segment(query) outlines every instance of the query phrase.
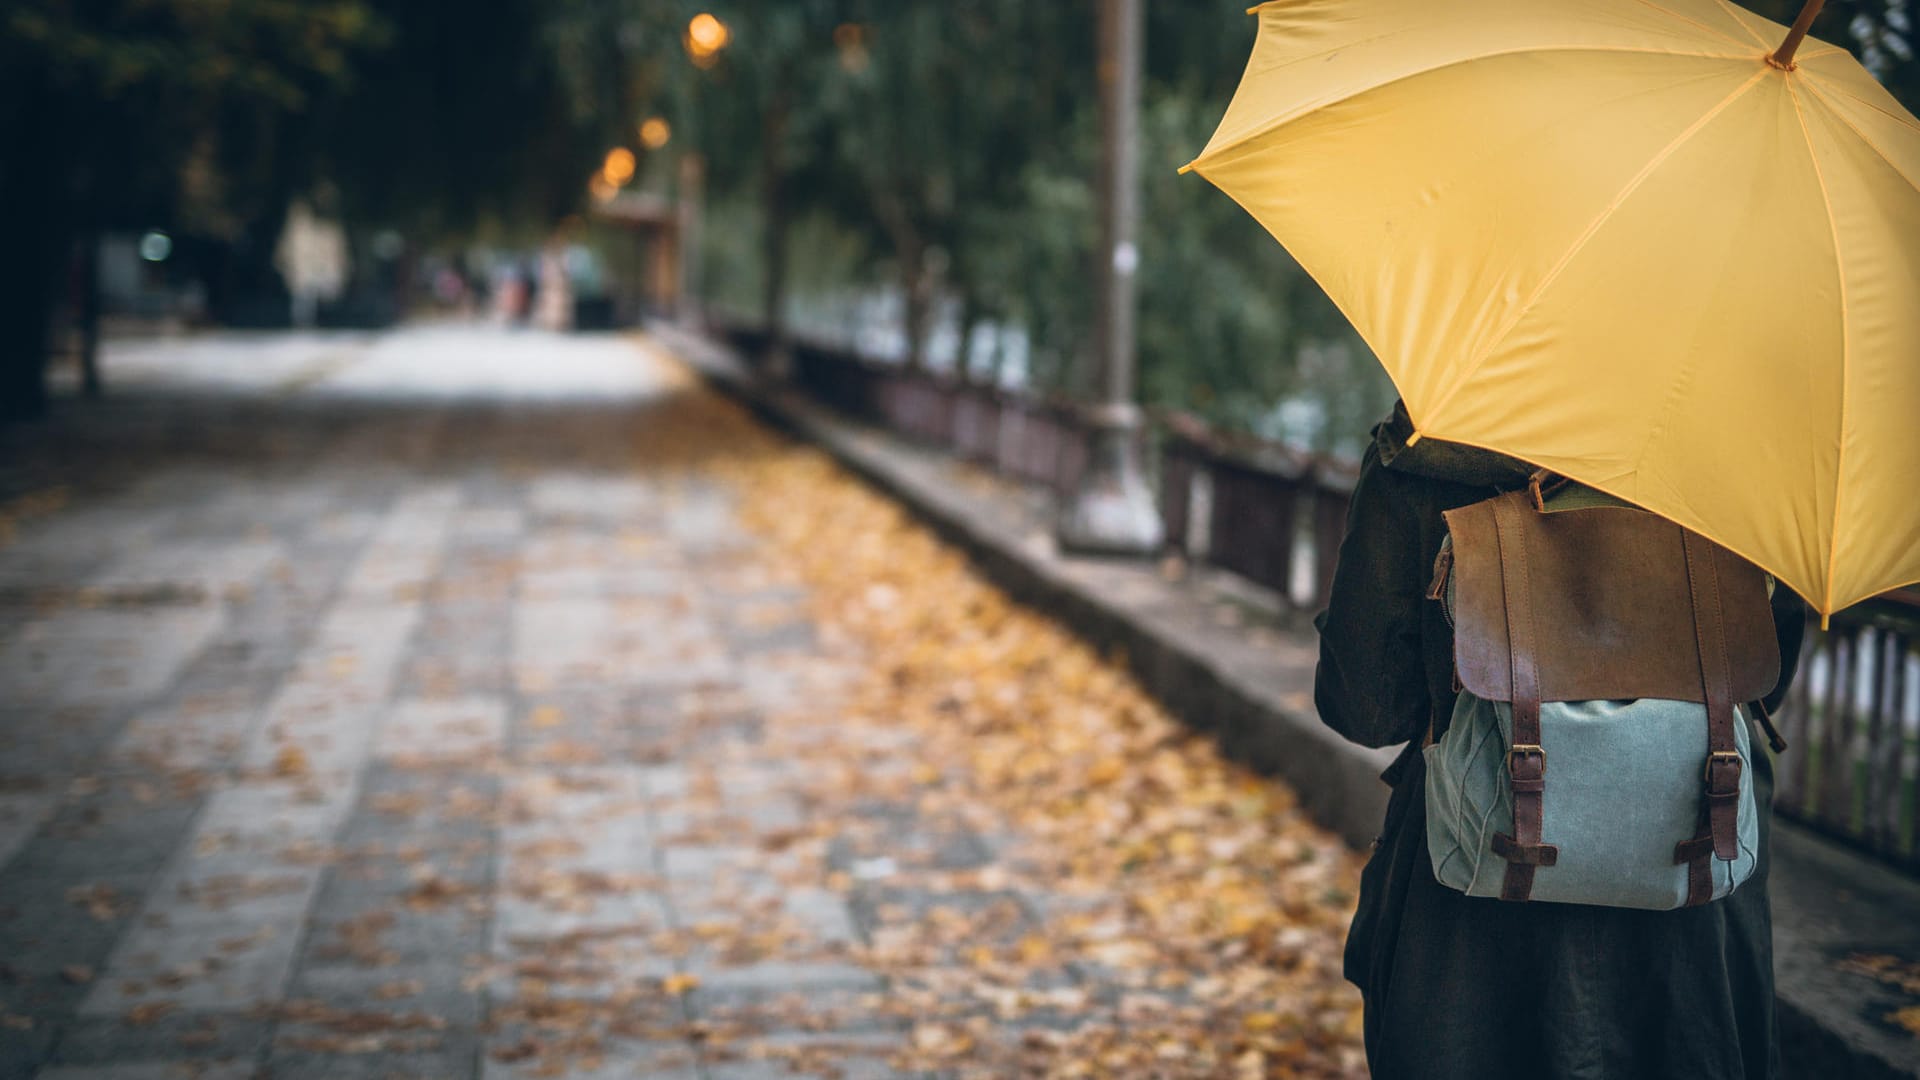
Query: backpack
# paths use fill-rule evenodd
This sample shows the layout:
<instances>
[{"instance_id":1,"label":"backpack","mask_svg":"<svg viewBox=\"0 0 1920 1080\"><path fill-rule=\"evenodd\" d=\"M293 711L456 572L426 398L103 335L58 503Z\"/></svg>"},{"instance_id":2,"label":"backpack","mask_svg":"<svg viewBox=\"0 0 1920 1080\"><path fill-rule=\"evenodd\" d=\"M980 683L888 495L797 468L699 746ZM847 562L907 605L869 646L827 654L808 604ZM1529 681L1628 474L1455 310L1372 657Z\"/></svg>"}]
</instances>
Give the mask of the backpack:
<instances>
[{"instance_id":1,"label":"backpack","mask_svg":"<svg viewBox=\"0 0 1920 1080\"><path fill-rule=\"evenodd\" d=\"M1736 554L1656 515L1565 481L1549 500L1542 473L1528 487L1445 513L1447 531L1428 596L1443 603L1453 629L1457 699L1447 731L1425 748L1427 840L1436 879L1470 896L1664 910L1702 904L1728 895L1752 874L1758 859L1758 831L1747 720L1778 680L1780 665L1766 574Z\"/></svg>"}]
</instances>

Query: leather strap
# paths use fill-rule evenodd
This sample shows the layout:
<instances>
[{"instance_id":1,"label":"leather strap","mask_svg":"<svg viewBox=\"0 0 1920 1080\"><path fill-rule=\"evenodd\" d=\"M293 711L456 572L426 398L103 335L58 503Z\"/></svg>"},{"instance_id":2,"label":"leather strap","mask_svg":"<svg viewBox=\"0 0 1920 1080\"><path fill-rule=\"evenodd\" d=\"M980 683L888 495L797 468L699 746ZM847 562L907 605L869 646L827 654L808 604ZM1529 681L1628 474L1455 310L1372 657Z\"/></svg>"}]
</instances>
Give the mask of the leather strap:
<instances>
[{"instance_id":1,"label":"leather strap","mask_svg":"<svg viewBox=\"0 0 1920 1080\"><path fill-rule=\"evenodd\" d=\"M1555 865L1558 848L1542 843L1545 751L1541 744L1540 713L1541 693L1524 523L1520 519L1523 495L1496 499L1494 509L1510 657L1512 737L1506 763L1513 804L1513 833L1494 836L1493 848L1508 864L1501 894L1503 900L1524 901L1530 898L1536 867Z\"/></svg>"},{"instance_id":2,"label":"leather strap","mask_svg":"<svg viewBox=\"0 0 1920 1080\"><path fill-rule=\"evenodd\" d=\"M1738 856L1737 813L1744 763L1738 753L1724 621L1715 556L1711 544L1689 531L1681 531L1696 632L1703 693L1707 711L1708 753L1703 771L1703 808L1700 834L1675 846L1675 862L1689 864L1689 907L1712 899L1711 859L1732 861Z\"/></svg>"},{"instance_id":3,"label":"leather strap","mask_svg":"<svg viewBox=\"0 0 1920 1080\"><path fill-rule=\"evenodd\" d=\"M1687 865L1688 895L1684 905L1691 907L1710 902L1713 896L1714 884L1711 871L1713 850L1712 839L1707 827L1707 816L1703 808L1698 828L1699 836L1677 843L1675 851L1675 862Z\"/></svg>"},{"instance_id":4,"label":"leather strap","mask_svg":"<svg viewBox=\"0 0 1920 1080\"><path fill-rule=\"evenodd\" d=\"M1785 753L1789 748L1788 742L1779 732L1762 700L1755 700L1748 703L1749 713L1760 723L1768 737L1770 746L1775 754Z\"/></svg>"}]
</instances>

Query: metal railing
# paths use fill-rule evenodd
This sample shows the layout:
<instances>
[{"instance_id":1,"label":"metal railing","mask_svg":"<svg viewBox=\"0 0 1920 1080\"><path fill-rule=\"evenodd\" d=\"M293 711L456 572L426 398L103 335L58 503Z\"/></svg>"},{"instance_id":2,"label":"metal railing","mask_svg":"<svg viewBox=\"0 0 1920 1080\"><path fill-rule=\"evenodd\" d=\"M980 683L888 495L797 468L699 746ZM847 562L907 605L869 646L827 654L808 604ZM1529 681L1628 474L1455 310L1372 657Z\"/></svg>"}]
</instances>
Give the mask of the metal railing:
<instances>
[{"instance_id":1,"label":"metal railing","mask_svg":"<svg viewBox=\"0 0 1920 1080\"><path fill-rule=\"evenodd\" d=\"M1775 722L1793 747L1777 763L1776 811L1912 872L1920 869L1920 590L1903 590L1837 613L1828 631L1809 630L1797 681ZM1315 611L1326 601L1357 468L1350 462L1299 453L1277 443L1222 433L1185 414L1161 414L1148 432L1158 461L1158 501L1170 551L1260 584L1298 608ZM1074 486L1086 464L1089 428L1070 404L973 384L815 344L794 345L794 383L808 395L856 419L950 452L1004 475L1062 492ZM765 339L751 330L725 328L722 333L748 353L757 352Z\"/></svg>"},{"instance_id":2,"label":"metal railing","mask_svg":"<svg viewBox=\"0 0 1920 1080\"><path fill-rule=\"evenodd\" d=\"M1916 821L1920 814L1916 775L1920 770L1920 597L1911 589L1836 612L1826 632L1810 628L1798 677L1776 721L1792 748L1777 761L1776 811L1873 853L1911 872L1920 872L1920 844L1916 844Z\"/></svg>"},{"instance_id":3,"label":"metal railing","mask_svg":"<svg viewBox=\"0 0 1920 1080\"><path fill-rule=\"evenodd\" d=\"M1315 609L1327 599L1356 469L1351 463L1301 453L1265 440L1221 435L1189 415L1167 414L1159 417L1160 505L1169 546L1191 560L1219 567L1274 590L1295 606Z\"/></svg>"}]
</instances>

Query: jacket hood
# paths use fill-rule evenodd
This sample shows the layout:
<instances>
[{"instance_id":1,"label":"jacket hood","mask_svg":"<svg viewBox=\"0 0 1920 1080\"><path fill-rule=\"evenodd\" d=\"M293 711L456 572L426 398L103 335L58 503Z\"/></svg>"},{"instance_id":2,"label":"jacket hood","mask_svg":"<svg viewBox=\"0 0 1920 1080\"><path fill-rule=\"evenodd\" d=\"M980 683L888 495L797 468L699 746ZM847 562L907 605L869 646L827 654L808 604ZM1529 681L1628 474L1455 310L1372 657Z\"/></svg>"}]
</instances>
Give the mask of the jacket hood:
<instances>
[{"instance_id":1,"label":"jacket hood","mask_svg":"<svg viewBox=\"0 0 1920 1080\"><path fill-rule=\"evenodd\" d=\"M1375 451L1382 466L1398 471L1454 483L1510 489L1524 487L1536 467L1514 457L1428 436L1409 447L1406 443L1415 430L1403 402L1396 401L1391 414L1373 428Z\"/></svg>"}]
</instances>

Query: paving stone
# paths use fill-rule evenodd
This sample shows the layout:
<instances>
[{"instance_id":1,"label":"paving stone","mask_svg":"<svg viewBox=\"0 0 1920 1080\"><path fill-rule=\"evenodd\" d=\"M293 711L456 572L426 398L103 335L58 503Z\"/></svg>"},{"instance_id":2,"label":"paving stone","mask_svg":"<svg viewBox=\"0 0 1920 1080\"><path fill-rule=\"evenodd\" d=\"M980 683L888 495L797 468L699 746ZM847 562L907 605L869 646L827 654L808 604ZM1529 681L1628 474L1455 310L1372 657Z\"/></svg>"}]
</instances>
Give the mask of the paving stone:
<instances>
[{"instance_id":1,"label":"paving stone","mask_svg":"<svg viewBox=\"0 0 1920 1080\"><path fill-rule=\"evenodd\" d=\"M562 1055L554 1060L562 1064L558 1073L572 1080L632 1080L643 1077L647 1080L704 1080L696 1052L688 1044L662 1044L614 1038L595 1053ZM502 1060L498 1055L505 1054L514 1059L515 1040L498 1035L490 1044L488 1055L482 1062L480 1076L485 1080L532 1080L557 1074L554 1068L538 1056L522 1059Z\"/></svg>"},{"instance_id":2,"label":"paving stone","mask_svg":"<svg viewBox=\"0 0 1920 1080\"><path fill-rule=\"evenodd\" d=\"M342 873L363 867L386 854L399 858L403 866L410 860L469 862L490 857L495 833L494 816L499 806L499 777L488 760L464 757L435 760L460 761L461 768L433 765L371 765L361 774L359 803L339 831L337 845L343 853Z\"/></svg>"},{"instance_id":3,"label":"paving stone","mask_svg":"<svg viewBox=\"0 0 1920 1080\"><path fill-rule=\"evenodd\" d=\"M245 1064L248 1069L266 1043L271 1021L250 1009L238 1012L172 1011L133 1023L123 1016L79 1016L65 1032L53 1056L53 1066L68 1068L113 1066L122 1063L150 1063L131 1067L212 1067L218 1063Z\"/></svg>"},{"instance_id":4,"label":"paving stone","mask_svg":"<svg viewBox=\"0 0 1920 1080\"><path fill-rule=\"evenodd\" d=\"M0 791L0 868L4 868L8 861L34 834L52 814L59 798L53 791Z\"/></svg>"},{"instance_id":5,"label":"paving stone","mask_svg":"<svg viewBox=\"0 0 1920 1080\"><path fill-rule=\"evenodd\" d=\"M556 768L637 763L653 760L641 753L650 740L662 736L662 723L675 722L671 714L663 721L658 705L647 704L649 696L609 687L585 688L570 684L520 695L520 706L510 741L515 762L526 766Z\"/></svg>"},{"instance_id":6,"label":"paving stone","mask_svg":"<svg viewBox=\"0 0 1920 1080\"><path fill-rule=\"evenodd\" d=\"M421 965L461 964L483 952L489 918L490 863L482 856L466 858L386 858L357 860L330 873L309 914L309 962L359 958L398 979Z\"/></svg>"},{"instance_id":7,"label":"paving stone","mask_svg":"<svg viewBox=\"0 0 1920 1080\"><path fill-rule=\"evenodd\" d=\"M253 1063L238 1061L189 1062L179 1061L154 1061L150 1062L129 1062L92 1066L63 1066L47 1069L38 1073L39 1080L250 1080L254 1075Z\"/></svg>"},{"instance_id":8,"label":"paving stone","mask_svg":"<svg viewBox=\"0 0 1920 1080\"><path fill-rule=\"evenodd\" d=\"M675 884L710 884L724 877L749 876L765 876L759 850L746 846L691 844L670 844L663 849L664 869L667 878Z\"/></svg>"},{"instance_id":9,"label":"paving stone","mask_svg":"<svg viewBox=\"0 0 1920 1080\"><path fill-rule=\"evenodd\" d=\"M645 517L659 509L659 495L656 486L643 480L579 474L560 474L537 479L528 486L527 503L534 513L545 517L626 522Z\"/></svg>"},{"instance_id":10,"label":"paving stone","mask_svg":"<svg viewBox=\"0 0 1920 1080\"><path fill-rule=\"evenodd\" d=\"M191 909L164 902L147 906L149 916L166 911L165 922L139 923L115 950L114 957L81 1008L82 1015L118 1015L143 1006L212 1011L239 1009L276 999L291 970L304 916L319 874L310 871L258 876L229 886L240 890L267 889L264 894L223 909ZM183 911L194 911L191 918L179 917ZM229 887L215 881L208 888Z\"/></svg>"},{"instance_id":11,"label":"paving stone","mask_svg":"<svg viewBox=\"0 0 1920 1080\"><path fill-rule=\"evenodd\" d=\"M443 763L457 764L494 758L503 750L508 703L499 696L469 696L455 699L426 700L412 699L398 701L388 710L378 732L374 754L383 759L415 766Z\"/></svg>"},{"instance_id":12,"label":"paving stone","mask_svg":"<svg viewBox=\"0 0 1920 1080\"><path fill-rule=\"evenodd\" d=\"M450 523L451 532L464 543L509 541L520 539L527 526L526 515L516 508L475 506L470 503L456 513Z\"/></svg>"},{"instance_id":13,"label":"paving stone","mask_svg":"<svg viewBox=\"0 0 1920 1080\"><path fill-rule=\"evenodd\" d=\"M916 1074L898 1072L888 1063L891 1057L907 1048L902 1036L874 1033L810 1032L780 1034L752 1040L706 1054L706 1073L709 1080L791 1080L796 1076L819 1075L810 1064L827 1063L842 1080L887 1080Z\"/></svg>"},{"instance_id":14,"label":"paving stone","mask_svg":"<svg viewBox=\"0 0 1920 1080\"><path fill-rule=\"evenodd\" d=\"M76 965L99 970L120 933L134 921L142 891L150 881L150 875L71 875L25 869L17 860L0 879L0 935L4 935L5 951L0 954L0 963L18 976L57 977L63 969ZM0 979L0 992L7 983Z\"/></svg>"},{"instance_id":15,"label":"paving stone","mask_svg":"<svg viewBox=\"0 0 1920 1080\"><path fill-rule=\"evenodd\" d=\"M344 1008L401 1013L415 1013L440 1018L453 1028L477 1028L484 1019L484 1007L477 987L467 985L468 977L476 973L477 965L460 957L444 956L427 963L410 964L401 969L368 968L351 964L307 963L290 984L288 998L294 1001L317 1001Z\"/></svg>"},{"instance_id":16,"label":"paving stone","mask_svg":"<svg viewBox=\"0 0 1920 1080\"><path fill-rule=\"evenodd\" d=\"M881 1008L884 992L856 987L819 986L789 987L758 985L713 986L704 984L687 995L688 1010L696 1019L738 1025L750 1030L770 1032L793 1031L895 1031L907 1026L908 1021Z\"/></svg>"},{"instance_id":17,"label":"paving stone","mask_svg":"<svg viewBox=\"0 0 1920 1080\"><path fill-rule=\"evenodd\" d=\"M204 598L218 598L233 590L252 586L287 558L287 547L270 538L246 538L237 540L194 538L147 545L118 556L90 581L90 587L112 592L160 588L179 591Z\"/></svg>"},{"instance_id":18,"label":"paving stone","mask_svg":"<svg viewBox=\"0 0 1920 1080\"><path fill-rule=\"evenodd\" d=\"M473 1076L479 1038L471 1032L457 1031L383 1033L376 1035L342 1036L331 1032L293 1032L278 1035L264 1067L258 1073L259 1080L394 1080L397 1076L415 1080L450 1080ZM328 1046L345 1046L341 1052L326 1052Z\"/></svg>"},{"instance_id":19,"label":"paving stone","mask_svg":"<svg viewBox=\"0 0 1920 1080\"><path fill-rule=\"evenodd\" d=\"M797 988L866 991L877 991L884 985L881 979L869 970L854 963L825 961L815 962L773 961L740 965L733 965L702 960L697 954L688 960L688 970L700 978L702 986L715 991L742 990L783 991Z\"/></svg>"},{"instance_id":20,"label":"paving stone","mask_svg":"<svg viewBox=\"0 0 1920 1080\"><path fill-rule=\"evenodd\" d=\"M823 888L796 888L788 891L782 898L785 913L807 927L823 942L838 944L851 944L858 940L859 934L850 906L842 896Z\"/></svg>"},{"instance_id":21,"label":"paving stone","mask_svg":"<svg viewBox=\"0 0 1920 1080\"><path fill-rule=\"evenodd\" d=\"M261 712L251 693L227 691L217 695L190 697L176 703L135 713L106 752L107 763L116 768L139 770L157 767L185 770L214 768L231 759L239 750Z\"/></svg>"},{"instance_id":22,"label":"paving stone","mask_svg":"<svg viewBox=\"0 0 1920 1080\"><path fill-rule=\"evenodd\" d=\"M211 604L138 610L102 609L62 611L29 626L0 645L0 683L16 701L66 705L102 705L133 702L159 694L220 627L223 613Z\"/></svg>"},{"instance_id":23,"label":"paving stone","mask_svg":"<svg viewBox=\"0 0 1920 1080\"><path fill-rule=\"evenodd\" d=\"M251 841L256 848L285 848L302 843L318 843L330 839L343 812L342 800L303 783L268 776L234 783L211 794L196 826L195 858L208 860L230 845Z\"/></svg>"},{"instance_id":24,"label":"paving stone","mask_svg":"<svg viewBox=\"0 0 1920 1080\"><path fill-rule=\"evenodd\" d=\"M32 1077L50 1054L60 1030L51 1024L41 1022L31 1029L23 1030L12 1026L0 1027L0 1077Z\"/></svg>"}]
</instances>

